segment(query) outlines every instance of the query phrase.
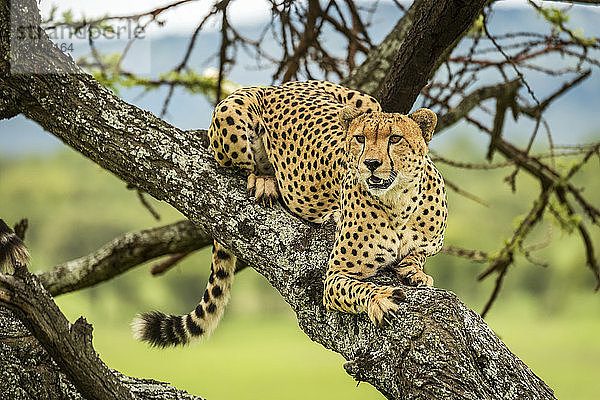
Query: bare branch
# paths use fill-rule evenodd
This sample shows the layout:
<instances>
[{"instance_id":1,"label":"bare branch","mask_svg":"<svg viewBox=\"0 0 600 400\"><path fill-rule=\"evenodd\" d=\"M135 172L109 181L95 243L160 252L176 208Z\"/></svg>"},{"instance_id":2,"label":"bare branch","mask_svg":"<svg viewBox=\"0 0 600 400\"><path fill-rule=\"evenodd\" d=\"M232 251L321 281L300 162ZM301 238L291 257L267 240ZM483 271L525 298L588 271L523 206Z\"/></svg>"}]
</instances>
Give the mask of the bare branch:
<instances>
[{"instance_id":1,"label":"bare branch","mask_svg":"<svg viewBox=\"0 0 600 400\"><path fill-rule=\"evenodd\" d=\"M450 181L447 179L445 179L445 183L447 187L451 190L462 196L478 203L486 207L490 207L489 206L484 200L477 196L461 188L456 184L454 182Z\"/></svg>"},{"instance_id":2,"label":"bare branch","mask_svg":"<svg viewBox=\"0 0 600 400\"><path fill-rule=\"evenodd\" d=\"M191 223L186 220L160 227L127 234L113 240L91 254L59 265L49 270L39 274L39 279L47 290L54 296L66 293L83 288L92 286L110 279L142 263L164 255L189 252L212 244L212 238L205 234Z\"/></svg>"},{"instance_id":3,"label":"bare branch","mask_svg":"<svg viewBox=\"0 0 600 400\"><path fill-rule=\"evenodd\" d=\"M185 253L177 253L172 255L165 260L161 262L154 265L151 269L151 274L154 276L162 275L163 274L177 265L181 261L192 253L187 252Z\"/></svg>"},{"instance_id":4,"label":"bare branch","mask_svg":"<svg viewBox=\"0 0 600 400\"><path fill-rule=\"evenodd\" d=\"M489 257L487 253L479 250L474 250L466 249L455 246L448 245L443 247L442 252L446 254L458 257L466 258L476 262L485 262L489 261Z\"/></svg>"},{"instance_id":5,"label":"bare branch","mask_svg":"<svg viewBox=\"0 0 600 400\"><path fill-rule=\"evenodd\" d=\"M152 20L155 20L159 15L168 10L179 6L185 3L188 3L194 0L179 0L174 2L145 12L116 16L107 16L96 19L86 20L74 23L67 22L63 22L52 25L45 26L44 29L54 29L60 26L65 25L73 26L77 28L81 28L87 26L92 26L113 20L122 20L127 19L134 20L138 20L143 17L150 16Z\"/></svg>"},{"instance_id":6,"label":"bare branch","mask_svg":"<svg viewBox=\"0 0 600 400\"><path fill-rule=\"evenodd\" d=\"M438 133L450 127L462 119L467 115L482 102L487 99L500 97L509 92L515 93L521 83L517 80L514 80L506 84L502 83L490 86L482 87L465 96L457 106L451 108L445 113L438 118L438 123L436 129Z\"/></svg>"},{"instance_id":7,"label":"bare branch","mask_svg":"<svg viewBox=\"0 0 600 400\"><path fill-rule=\"evenodd\" d=\"M469 28L475 19L481 12L487 0L481 0L471 1L468 6L459 6L450 1L424 1L415 14L415 20L411 28L408 32L391 68L377 97L385 111L405 113L409 111L421 90L426 84L431 72L442 53L447 48Z\"/></svg>"}]
</instances>

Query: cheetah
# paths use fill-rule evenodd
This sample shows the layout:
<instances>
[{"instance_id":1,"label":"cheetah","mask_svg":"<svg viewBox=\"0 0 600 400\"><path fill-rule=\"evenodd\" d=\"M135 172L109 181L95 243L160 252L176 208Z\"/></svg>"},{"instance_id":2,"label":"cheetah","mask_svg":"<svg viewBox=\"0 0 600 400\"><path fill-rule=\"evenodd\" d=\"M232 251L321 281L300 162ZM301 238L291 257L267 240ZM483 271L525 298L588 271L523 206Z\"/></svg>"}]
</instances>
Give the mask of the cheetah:
<instances>
[{"instance_id":1,"label":"cheetah","mask_svg":"<svg viewBox=\"0 0 600 400\"><path fill-rule=\"evenodd\" d=\"M337 224L335 243L330 256L324 286L323 304L327 309L356 314L365 312L374 324L381 325L389 314L396 311L405 295L400 287L381 286L367 280L385 269L395 271L405 284L433 286L433 280L423 269L426 258L440 252L446 227L447 203L443 179L428 155L428 144L434 132L437 121L435 113L427 109L420 109L409 115L382 112L380 104L372 97L330 82L309 81L286 83L280 86L241 88L216 105L208 134L211 148L218 163L224 167L237 167L247 174L248 192L267 206L280 200L290 212L309 222L322 223L333 217ZM208 333L216 326L226 304L235 268L236 256L215 241L212 268L208 286L197 308L185 316L169 316L156 312L142 315L137 321L137 337L158 346L181 344Z\"/></svg>"}]
</instances>

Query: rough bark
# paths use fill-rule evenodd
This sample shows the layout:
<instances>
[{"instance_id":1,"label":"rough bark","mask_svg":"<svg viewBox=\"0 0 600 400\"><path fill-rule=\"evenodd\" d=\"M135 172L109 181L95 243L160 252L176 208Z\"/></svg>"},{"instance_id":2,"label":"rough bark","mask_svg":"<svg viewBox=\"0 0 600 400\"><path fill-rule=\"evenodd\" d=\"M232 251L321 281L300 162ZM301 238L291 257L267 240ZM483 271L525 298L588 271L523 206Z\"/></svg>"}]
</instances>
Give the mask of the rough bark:
<instances>
[{"instance_id":1,"label":"rough bark","mask_svg":"<svg viewBox=\"0 0 600 400\"><path fill-rule=\"evenodd\" d=\"M46 289L54 296L89 287L112 278L142 263L163 255L193 251L208 245L212 244L212 238L204 234L188 221L181 221L169 225L127 234L113 240L89 255L58 265L49 270L39 274L40 280Z\"/></svg>"},{"instance_id":2,"label":"rough bark","mask_svg":"<svg viewBox=\"0 0 600 400\"><path fill-rule=\"evenodd\" d=\"M67 375L84 397L90 400L134 400L133 395L99 358L91 344L92 327L81 317L72 325L65 317L37 279L23 267L19 266L16 270L14 275L6 275L0 274L0 304L5 305L17 313L20 319L40 342L59 367Z\"/></svg>"},{"instance_id":3,"label":"rough bark","mask_svg":"<svg viewBox=\"0 0 600 400\"><path fill-rule=\"evenodd\" d=\"M53 360L44 348L30 332L18 319L13 312L0 306L0 392L2 399L11 400L53 400L57 399L70 400L83 400L84 398L63 371ZM128 388L136 399L145 400L203 400L201 398L176 389L165 383L149 379L134 378L123 375L116 371L110 370L120 383Z\"/></svg>"},{"instance_id":4,"label":"rough bark","mask_svg":"<svg viewBox=\"0 0 600 400\"><path fill-rule=\"evenodd\" d=\"M413 104L421 90L426 84L438 62L439 57L469 28L474 20L481 12L488 0L475 0L468 2L461 0L424 0L415 12L414 19L410 29L406 34L382 85L377 97L385 111L407 113Z\"/></svg>"},{"instance_id":5,"label":"rough bark","mask_svg":"<svg viewBox=\"0 0 600 400\"><path fill-rule=\"evenodd\" d=\"M343 85L374 96L380 91L385 80L387 74L406 36L413 24L416 11L424 0L415 0L393 29L377 47L371 50L362 64L353 70L349 76L342 81Z\"/></svg>"},{"instance_id":6,"label":"rough bark","mask_svg":"<svg viewBox=\"0 0 600 400\"><path fill-rule=\"evenodd\" d=\"M160 227L129 233L114 239L97 250L87 255L55 266L43 272L39 273L38 277L45 288L52 296L56 296L96 285L113 278L141 264L161 256L168 255L174 257L154 266L150 272L154 275L161 274L174 265L191 252L212 244L214 240L200 230L188 220L183 220L175 223ZM248 266L238 259L236 266L236 273Z\"/></svg>"},{"instance_id":7,"label":"rough bark","mask_svg":"<svg viewBox=\"0 0 600 400\"><path fill-rule=\"evenodd\" d=\"M7 4L3 2L0 21L3 32L1 42L0 91L18 99L19 111L74 148L127 182L174 206L205 232L229 248L240 258L267 278L296 312L300 326L311 339L347 358L346 370L358 380L370 382L389 399L443 398L448 399L553 399L553 392L513 354L505 346L478 315L469 309L451 292L426 288L406 288L407 302L401 306L397 320L386 329L376 329L366 317L325 311L321 302L326 261L332 245L332 226L316 227L302 222L281 208L265 209L248 198L243 180L234 170L218 168L211 155L203 147L199 135L177 129L156 117L121 100L86 74L9 75L6 50ZM45 53L32 55L22 54L21 62L50 63L56 68L73 69L72 61L53 49L51 43L42 37L41 45ZM35 1L24 1L28 7L19 8L13 17L26 23L37 23Z\"/></svg>"}]
</instances>

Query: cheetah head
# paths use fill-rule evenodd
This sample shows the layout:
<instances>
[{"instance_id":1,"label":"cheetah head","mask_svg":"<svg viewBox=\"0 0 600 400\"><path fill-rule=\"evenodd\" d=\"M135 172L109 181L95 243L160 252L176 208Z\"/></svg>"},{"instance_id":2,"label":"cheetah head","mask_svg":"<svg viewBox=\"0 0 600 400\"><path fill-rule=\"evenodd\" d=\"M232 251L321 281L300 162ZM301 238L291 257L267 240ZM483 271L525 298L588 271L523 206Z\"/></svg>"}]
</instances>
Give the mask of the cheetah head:
<instances>
[{"instance_id":1,"label":"cheetah head","mask_svg":"<svg viewBox=\"0 0 600 400\"><path fill-rule=\"evenodd\" d=\"M362 113L352 106L345 106L340 113L340 119L343 126L348 129L347 142L348 166L356 171L360 183L364 185L372 195L380 197L406 187L421 177L421 172L424 167L426 155L428 151L428 143L432 136L437 122L436 114L428 109L420 109L409 115L382 112Z\"/></svg>"}]
</instances>

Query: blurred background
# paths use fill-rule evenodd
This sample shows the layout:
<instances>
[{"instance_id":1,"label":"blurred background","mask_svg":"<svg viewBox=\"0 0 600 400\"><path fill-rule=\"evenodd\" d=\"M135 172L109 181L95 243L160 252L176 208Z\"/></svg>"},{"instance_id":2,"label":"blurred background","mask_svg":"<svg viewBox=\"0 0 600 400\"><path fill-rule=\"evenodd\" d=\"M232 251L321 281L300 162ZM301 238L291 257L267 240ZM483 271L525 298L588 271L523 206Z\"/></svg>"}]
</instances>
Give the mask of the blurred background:
<instances>
[{"instance_id":1,"label":"blurred background","mask_svg":"<svg viewBox=\"0 0 600 400\"><path fill-rule=\"evenodd\" d=\"M384 398L368 384L356 385L342 368L343 358L310 341L299 329L294 315L275 290L257 273L249 268L236 275L231 302L222 323L209 340L181 349L155 350L133 340L128 325L136 313L156 309L170 313L187 313L201 297L208 277L210 248L195 253L161 278L150 276L151 262L101 285L56 298L58 304L72 322L82 314L94 327L94 345L106 364L126 374L166 381L190 392L212 399L315 398L375 399ZM166 224L184 218L167 204L149 199L162 218L156 221L123 182L70 149L29 120L19 116L0 123L0 215L10 226L22 218L30 219L26 239L32 255L32 269L40 272L64 261L83 256L123 233ZM534 256L548 263L548 267L535 266L523 258L517 258L486 321L515 354L554 389L559 399L597 399L600 394L600 296L594 292L595 280L587 266L581 240L565 233L549 220L536 227L528 241L544 244ZM503 180L508 170L465 170L438 163L441 173L449 180L466 182L465 189L481 198L486 205L449 192L449 217L446 243L493 253L504 239L509 238L515 226L537 195L535 182L525 174L518 175L516 194ZM595 70L590 79L559 99L547 113L557 143L587 143L599 140L600 78ZM441 254L428 260L427 272L435 278L436 286L455 292L471 308L480 312L490 295L494 280L476 281L487 265ZM153 76L169 70L185 51L192 27L184 16L172 14L163 28L149 33L142 52L146 57L129 59L128 67L142 75ZM481 162L489 140L462 122L433 139L431 147L438 155L467 162ZM179 128L207 128L212 110L211 97L175 90L165 119ZM537 15L517 2L510 2L494 11L493 28L526 26L532 30L545 28ZM119 88L119 97L160 115L168 88L149 89ZM235 85L262 85L271 83L272 70L257 67L252 59L234 66L226 78ZM203 70L217 67L215 59L206 61L206 54L217 52L219 33L210 29L200 35L190 63ZM600 203L599 162L588 162L573 181L597 207ZM383 1L374 15L372 38L378 44L401 15L393 5ZM247 32L259 32L266 19L258 1L234 13L237 23ZM590 35L600 35L598 10L574 8L570 13L570 23ZM509 135L525 143L530 127L513 123ZM65 2L61 7L90 9L82 2ZM121 7L147 9L138 1ZM534 84L544 88L543 77L535 77ZM75 51L83 55L90 49L80 45ZM599 245L600 234L594 230L592 240ZM104 43L106 53L118 43ZM50 5L42 3L42 12L48 12ZM572 160L563 157L559 162L569 164Z\"/></svg>"}]
</instances>

